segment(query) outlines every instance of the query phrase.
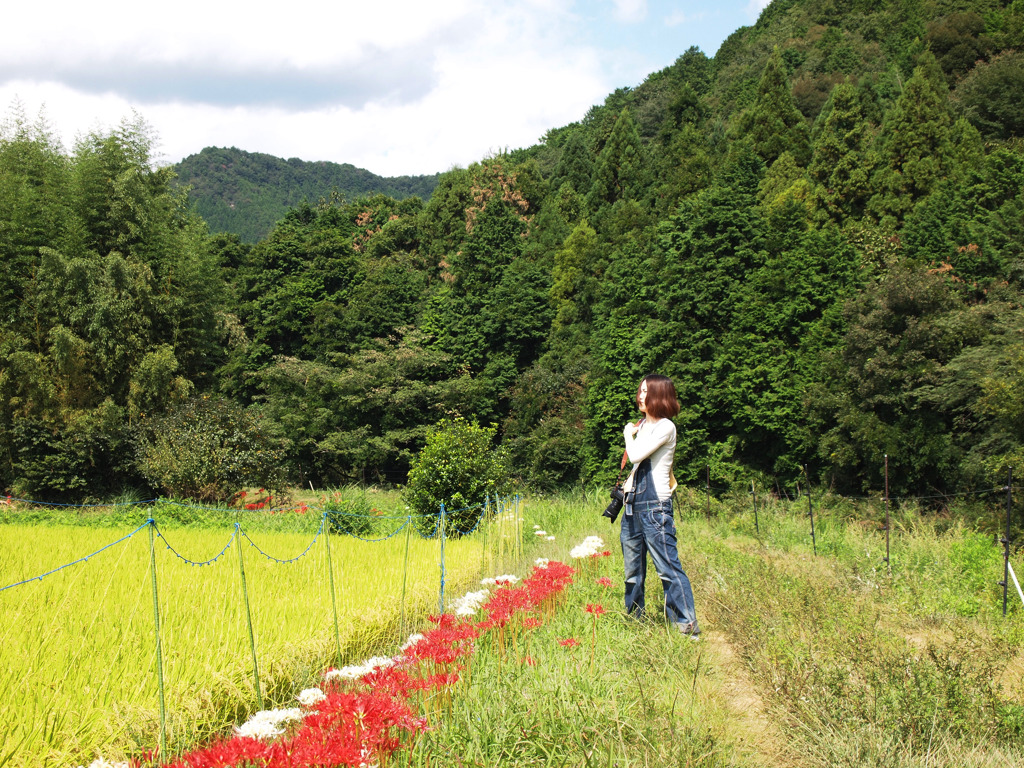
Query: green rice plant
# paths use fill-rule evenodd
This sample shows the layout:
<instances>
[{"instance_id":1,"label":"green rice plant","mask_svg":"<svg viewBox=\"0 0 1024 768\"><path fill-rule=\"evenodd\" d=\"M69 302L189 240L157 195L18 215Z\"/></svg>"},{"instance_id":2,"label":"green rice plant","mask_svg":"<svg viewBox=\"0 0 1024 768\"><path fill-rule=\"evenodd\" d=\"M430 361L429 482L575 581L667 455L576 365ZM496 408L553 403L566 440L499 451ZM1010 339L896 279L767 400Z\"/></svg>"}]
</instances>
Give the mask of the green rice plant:
<instances>
[{"instance_id":1,"label":"green rice plant","mask_svg":"<svg viewBox=\"0 0 1024 768\"><path fill-rule=\"evenodd\" d=\"M246 609L247 596L264 706L284 703L325 668L400 637L402 620L439 608L440 542L402 533L377 543L330 535L330 554L335 588L332 602L326 536L321 535L312 547L314 517L305 533L255 532L239 539L232 530L170 529L156 540L155 556L169 745L173 752L214 735L258 706ZM97 755L113 758L142 753L158 745L159 717L153 591L148 533L145 528L90 560L0 593L0 755L8 755L11 768L87 763ZM38 575L110 543L110 529L9 525L0 528L0 586ZM443 574L447 590L456 590L479 578L481 539L445 542ZM208 565L189 564L175 553L199 563L221 557ZM338 628L335 633L333 604L337 604ZM244 565L247 589L243 594L241 572ZM271 561L258 550L285 562Z\"/></svg>"}]
</instances>

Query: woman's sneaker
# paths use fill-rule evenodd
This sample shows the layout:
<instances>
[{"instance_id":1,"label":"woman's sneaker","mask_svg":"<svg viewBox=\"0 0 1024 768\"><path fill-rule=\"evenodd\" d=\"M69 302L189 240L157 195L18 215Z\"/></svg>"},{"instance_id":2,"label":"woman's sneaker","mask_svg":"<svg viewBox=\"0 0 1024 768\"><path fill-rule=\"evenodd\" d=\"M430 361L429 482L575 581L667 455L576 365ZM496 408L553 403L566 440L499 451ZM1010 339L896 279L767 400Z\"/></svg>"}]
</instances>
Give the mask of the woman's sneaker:
<instances>
[{"instance_id":1,"label":"woman's sneaker","mask_svg":"<svg viewBox=\"0 0 1024 768\"><path fill-rule=\"evenodd\" d=\"M700 628L697 622L693 621L694 622L682 622L675 625L679 632L694 640L699 640Z\"/></svg>"}]
</instances>

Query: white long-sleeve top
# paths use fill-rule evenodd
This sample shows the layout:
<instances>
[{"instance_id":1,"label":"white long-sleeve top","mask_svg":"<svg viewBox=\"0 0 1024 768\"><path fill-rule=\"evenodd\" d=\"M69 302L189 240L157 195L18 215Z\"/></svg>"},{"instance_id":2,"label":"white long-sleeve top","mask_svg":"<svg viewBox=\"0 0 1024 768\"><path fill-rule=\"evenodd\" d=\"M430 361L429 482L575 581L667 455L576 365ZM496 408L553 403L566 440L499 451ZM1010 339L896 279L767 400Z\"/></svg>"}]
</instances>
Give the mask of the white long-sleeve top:
<instances>
[{"instance_id":1,"label":"white long-sleeve top","mask_svg":"<svg viewBox=\"0 0 1024 768\"><path fill-rule=\"evenodd\" d=\"M632 433L633 424L625 424L623 432L627 457L634 466L624 486L624 490L631 490L637 464L647 458L651 458L651 472L658 498L663 501L671 497L675 484L672 468L676 444L676 428L671 419L663 418L654 423L646 419L634 436Z\"/></svg>"}]
</instances>

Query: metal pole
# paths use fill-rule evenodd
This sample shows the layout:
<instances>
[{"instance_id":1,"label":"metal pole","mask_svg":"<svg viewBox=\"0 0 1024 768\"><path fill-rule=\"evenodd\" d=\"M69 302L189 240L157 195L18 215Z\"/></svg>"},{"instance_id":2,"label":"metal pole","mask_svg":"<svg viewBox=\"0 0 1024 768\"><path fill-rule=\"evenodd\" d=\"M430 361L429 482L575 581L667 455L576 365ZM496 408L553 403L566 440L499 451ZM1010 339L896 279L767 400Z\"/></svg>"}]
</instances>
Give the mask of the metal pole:
<instances>
[{"instance_id":1,"label":"metal pole","mask_svg":"<svg viewBox=\"0 0 1024 768\"><path fill-rule=\"evenodd\" d=\"M446 515L445 505L442 503L440 507L440 518L439 522L440 532L440 572L439 615L444 613L445 568L444 559Z\"/></svg>"},{"instance_id":2,"label":"metal pole","mask_svg":"<svg viewBox=\"0 0 1024 768\"><path fill-rule=\"evenodd\" d=\"M809 474L805 463L804 468L806 484L806 492L808 503L808 514L810 518L811 534L813 551L816 556L816 539L814 525L813 509L812 505L809 478Z\"/></svg>"},{"instance_id":3,"label":"metal pole","mask_svg":"<svg viewBox=\"0 0 1024 768\"><path fill-rule=\"evenodd\" d=\"M890 544L890 532L891 528L889 488L888 457L886 453L885 458L885 497L884 499L885 509L886 554L884 559L887 566L887 574L891 577Z\"/></svg>"},{"instance_id":4,"label":"metal pole","mask_svg":"<svg viewBox=\"0 0 1024 768\"><path fill-rule=\"evenodd\" d=\"M329 578L329 585L332 603L333 622L336 645L336 653L335 664L341 664L340 636L337 609L335 587L332 562L330 540L330 530L328 514L325 510L323 517L324 537L326 550L327 566Z\"/></svg>"},{"instance_id":5,"label":"metal pole","mask_svg":"<svg viewBox=\"0 0 1024 768\"><path fill-rule=\"evenodd\" d=\"M155 554L155 545L154 530L156 524L154 518L148 520L150 537L151 573L154 613L155 639L155 660L156 664L159 698L159 714L160 724L159 745L161 761L169 759L167 747L166 720L165 691L162 656L162 649Z\"/></svg>"},{"instance_id":6,"label":"metal pole","mask_svg":"<svg viewBox=\"0 0 1024 768\"><path fill-rule=\"evenodd\" d=\"M405 555L403 567L402 592L401 613L401 633L403 637L408 636L406 624L406 600L407 580L409 561L409 551L411 535L411 531L413 526L413 518L411 514L407 519L406 524L406 530Z\"/></svg>"},{"instance_id":7,"label":"metal pole","mask_svg":"<svg viewBox=\"0 0 1024 768\"><path fill-rule=\"evenodd\" d=\"M753 504L753 509L755 524L755 530L759 535L759 528L757 508L756 497L756 492L754 480L752 478L751 485L751 492Z\"/></svg>"},{"instance_id":8,"label":"metal pole","mask_svg":"<svg viewBox=\"0 0 1024 768\"><path fill-rule=\"evenodd\" d=\"M236 522L236 539L238 544L239 562L242 588L246 614L253 665L253 677L257 699L260 710L265 709L260 685L258 664L254 638L254 634L244 566L244 561L239 523Z\"/></svg>"},{"instance_id":9,"label":"metal pole","mask_svg":"<svg viewBox=\"0 0 1024 768\"><path fill-rule=\"evenodd\" d=\"M1012 466L1008 471L1008 477L1006 489L1007 493L1005 534L1001 540L1004 546L1004 573L1003 580L999 583L1003 588L1003 615L1005 618L1007 611L1007 598L1009 574L1010 537L1011 519L1012 497Z\"/></svg>"},{"instance_id":10,"label":"metal pole","mask_svg":"<svg viewBox=\"0 0 1024 768\"><path fill-rule=\"evenodd\" d=\"M709 521L711 516L710 505L710 468L709 464L706 464L706 516Z\"/></svg>"}]
</instances>

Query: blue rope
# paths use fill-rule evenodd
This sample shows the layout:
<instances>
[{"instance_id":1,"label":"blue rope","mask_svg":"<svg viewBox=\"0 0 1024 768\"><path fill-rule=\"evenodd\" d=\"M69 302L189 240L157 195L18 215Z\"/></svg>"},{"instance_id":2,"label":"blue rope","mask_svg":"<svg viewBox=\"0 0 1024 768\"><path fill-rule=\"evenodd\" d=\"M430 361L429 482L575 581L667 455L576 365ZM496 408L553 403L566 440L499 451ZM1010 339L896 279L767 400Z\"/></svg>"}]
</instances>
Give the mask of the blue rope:
<instances>
[{"instance_id":1,"label":"blue rope","mask_svg":"<svg viewBox=\"0 0 1024 768\"><path fill-rule=\"evenodd\" d=\"M155 521L151 518L130 533L118 540L106 545L92 554L86 556L58 567L38 576L18 582L10 584L0 589L2 591L34 581L41 580L46 577L71 566L80 563L85 562L106 550L130 538Z\"/></svg>"},{"instance_id":2,"label":"blue rope","mask_svg":"<svg viewBox=\"0 0 1024 768\"><path fill-rule=\"evenodd\" d=\"M261 554L268 559L275 562L284 564L294 562L307 554L311 549L325 528L326 515L321 517L320 526L316 534L304 551L295 557L288 559L282 559L276 558L263 551L259 546L255 544L245 531L238 529L241 534L250 544L254 548Z\"/></svg>"},{"instance_id":3,"label":"blue rope","mask_svg":"<svg viewBox=\"0 0 1024 768\"><path fill-rule=\"evenodd\" d=\"M436 516L434 528L431 533L426 535L422 533L417 529L417 532L421 539L425 539L427 540L434 539L437 535L439 530L440 524L440 516L438 513ZM421 517L426 515L420 515Z\"/></svg>"},{"instance_id":4,"label":"blue rope","mask_svg":"<svg viewBox=\"0 0 1024 768\"><path fill-rule=\"evenodd\" d=\"M214 563L222 557L228 549L235 538L237 531L237 527L232 533L227 543L218 555L206 561L194 561L185 557L175 550L168 540L164 536L154 522L154 526L156 530L157 535L166 545L167 549L183 561L191 565L200 566L208 565Z\"/></svg>"},{"instance_id":5,"label":"blue rope","mask_svg":"<svg viewBox=\"0 0 1024 768\"><path fill-rule=\"evenodd\" d=\"M393 532L381 538L365 538L353 533L346 533L345 535L367 543L375 543L385 541L397 535L411 523L411 519L409 516L405 516L406 523L404 523Z\"/></svg>"},{"instance_id":6,"label":"blue rope","mask_svg":"<svg viewBox=\"0 0 1024 768\"><path fill-rule=\"evenodd\" d=\"M369 514L349 512L345 512L331 508L325 507L323 508L309 507L309 509L318 509L330 515L346 517L357 517L368 518L378 520L401 519L406 519L410 516L408 513L397 515L387 515Z\"/></svg>"},{"instance_id":7,"label":"blue rope","mask_svg":"<svg viewBox=\"0 0 1024 768\"><path fill-rule=\"evenodd\" d=\"M223 548L216 556L205 561L196 561L186 557L177 551L159 529L155 520L151 518L127 535L86 556L60 566L40 575L4 586L1 591L42 579L78 563L85 562L106 550L130 538L148 525L153 524L156 534L164 543L167 549L182 561L195 566L201 566L213 564L223 556L239 533L261 554L269 560L283 564L296 561L307 554L324 531L327 514L321 516L320 525L316 534L304 551L295 557L288 559L276 558L262 550L249 536L246 532L236 527L228 541ZM348 534L358 540L370 543L385 541L398 535L412 522L412 516L404 515L405 522L393 532L381 538L365 538L352 534ZM105 505L63 505L53 504L49 506L83 507L88 506L130 506L153 503L161 499L156 499L143 502ZM441 517L439 513L427 513L436 516L434 530L428 535L418 534L424 539L433 539L437 536ZM460 531L460 535L468 535L476 531L482 522L484 516L482 512L472 529ZM483 509L483 504L465 507L454 512L461 512L477 508ZM390 519L400 519L397 517L372 515L373 518ZM189 506L178 502L163 500L167 503L185 507ZM222 511L238 511L227 509ZM197 508L210 509L203 507L192 507ZM452 513L446 511L446 516Z\"/></svg>"}]
</instances>

